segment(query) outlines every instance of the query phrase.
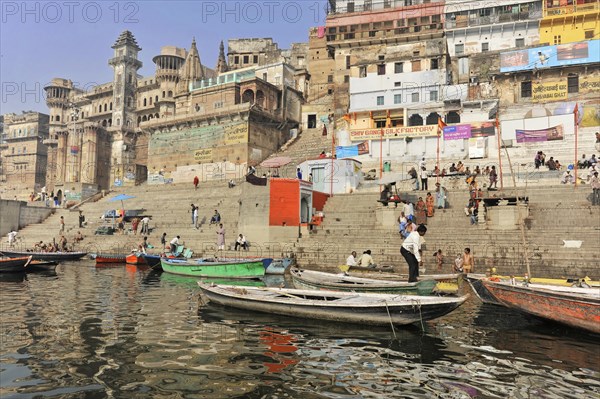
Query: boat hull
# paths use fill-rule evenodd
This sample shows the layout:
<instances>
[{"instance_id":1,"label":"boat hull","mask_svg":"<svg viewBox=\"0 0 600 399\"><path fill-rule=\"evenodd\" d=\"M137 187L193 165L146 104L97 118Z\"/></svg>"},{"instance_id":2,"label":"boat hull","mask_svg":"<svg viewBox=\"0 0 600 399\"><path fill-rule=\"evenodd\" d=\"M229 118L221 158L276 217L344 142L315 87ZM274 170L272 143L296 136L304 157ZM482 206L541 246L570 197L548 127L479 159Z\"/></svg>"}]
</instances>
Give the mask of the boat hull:
<instances>
[{"instance_id":1,"label":"boat hull","mask_svg":"<svg viewBox=\"0 0 600 399\"><path fill-rule=\"evenodd\" d=\"M467 281L476 295L483 303L495 305L505 306L495 298L490 291L486 288L482 282L482 277L484 276L479 276L467 275L466 278Z\"/></svg>"},{"instance_id":2,"label":"boat hull","mask_svg":"<svg viewBox=\"0 0 600 399\"><path fill-rule=\"evenodd\" d=\"M436 280L425 280L413 283L394 281L369 279L356 277L342 276L319 272L307 271L296 269L291 269L291 275L294 286L299 289L308 289L329 290L349 292L363 292L414 295L431 295L437 284Z\"/></svg>"},{"instance_id":3,"label":"boat hull","mask_svg":"<svg viewBox=\"0 0 600 399\"><path fill-rule=\"evenodd\" d=\"M30 257L20 257L18 258L4 259L0 259L0 272L5 273L13 273L26 272L26 266L30 263L31 259Z\"/></svg>"},{"instance_id":4,"label":"boat hull","mask_svg":"<svg viewBox=\"0 0 600 399\"><path fill-rule=\"evenodd\" d=\"M142 255L147 265L154 269L155 268L160 268L161 264L161 259L160 255L156 255L144 254Z\"/></svg>"},{"instance_id":5,"label":"boat hull","mask_svg":"<svg viewBox=\"0 0 600 399\"><path fill-rule=\"evenodd\" d=\"M457 308L466 300L467 296L458 298L438 297L400 296L383 294L363 294L326 291L239 287L212 286L208 284L199 283L200 287L211 302L240 309L303 318L372 325L387 325L391 322L396 325L406 325L421 321L434 319L442 316ZM258 297L254 294L257 290L267 292L272 298ZM303 296L307 299L298 299Z\"/></svg>"},{"instance_id":6,"label":"boat hull","mask_svg":"<svg viewBox=\"0 0 600 399\"><path fill-rule=\"evenodd\" d=\"M55 261L70 261L79 260L88 254L85 252L33 252L11 251L2 251L1 253L6 256L11 258L22 257L27 257L32 256L32 260Z\"/></svg>"},{"instance_id":7,"label":"boat hull","mask_svg":"<svg viewBox=\"0 0 600 399\"><path fill-rule=\"evenodd\" d=\"M505 283L480 280L486 289L500 302L506 306L530 314L574 327L584 329L596 333L600 333L600 296L584 295L566 292L555 291L547 289L515 285Z\"/></svg>"},{"instance_id":8,"label":"boat hull","mask_svg":"<svg viewBox=\"0 0 600 399\"><path fill-rule=\"evenodd\" d=\"M231 279L232 278L258 278L264 276L265 272L264 266L261 260L252 261L230 262L209 262L199 259L182 260L161 258L161 265L164 272L169 273L196 277L219 278Z\"/></svg>"},{"instance_id":9,"label":"boat hull","mask_svg":"<svg viewBox=\"0 0 600 399\"><path fill-rule=\"evenodd\" d=\"M126 261L126 255L113 254L98 254L95 258L96 264L100 264L113 263L111 264L120 263L125 263Z\"/></svg>"},{"instance_id":10,"label":"boat hull","mask_svg":"<svg viewBox=\"0 0 600 399\"><path fill-rule=\"evenodd\" d=\"M418 277L419 281L428 280L435 280L437 282L434 292L441 294L457 294L462 286L463 275L459 273L455 273L453 274L423 274ZM352 269L347 273L351 276L387 280L408 281L408 275L379 272L354 272Z\"/></svg>"},{"instance_id":11,"label":"boat hull","mask_svg":"<svg viewBox=\"0 0 600 399\"><path fill-rule=\"evenodd\" d=\"M54 261L39 261L33 260L30 263L26 268L26 272L40 272L51 271L55 270L55 269L58 264L58 262Z\"/></svg>"},{"instance_id":12,"label":"boat hull","mask_svg":"<svg viewBox=\"0 0 600 399\"><path fill-rule=\"evenodd\" d=\"M146 260L145 259L141 253L134 253L127 256L126 257L126 263L130 265L134 265L147 266Z\"/></svg>"}]
</instances>

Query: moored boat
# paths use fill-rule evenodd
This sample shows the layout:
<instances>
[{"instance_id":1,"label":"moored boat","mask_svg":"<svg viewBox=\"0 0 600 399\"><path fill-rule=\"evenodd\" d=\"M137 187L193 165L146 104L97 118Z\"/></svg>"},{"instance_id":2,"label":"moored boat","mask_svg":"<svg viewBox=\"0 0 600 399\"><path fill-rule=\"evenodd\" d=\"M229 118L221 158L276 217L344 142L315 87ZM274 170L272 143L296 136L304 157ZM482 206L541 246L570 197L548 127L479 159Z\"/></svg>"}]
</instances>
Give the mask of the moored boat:
<instances>
[{"instance_id":1,"label":"moored boat","mask_svg":"<svg viewBox=\"0 0 600 399\"><path fill-rule=\"evenodd\" d=\"M135 252L126 256L126 263L130 265L140 265L147 266L147 264L142 252Z\"/></svg>"},{"instance_id":2,"label":"moored boat","mask_svg":"<svg viewBox=\"0 0 600 399\"><path fill-rule=\"evenodd\" d=\"M199 282L202 291L212 302L241 309L277 314L288 316L372 325L388 325L392 323L398 325L405 325L420 321L430 320L445 315L458 307L466 300L467 296L459 297L442 297L410 296L386 294L363 293L317 290L305 290L278 288L238 287L213 285Z\"/></svg>"},{"instance_id":3,"label":"moored boat","mask_svg":"<svg viewBox=\"0 0 600 399\"><path fill-rule=\"evenodd\" d=\"M161 265L164 272L168 273L199 277L220 278L258 278L264 276L265 270L264 266L261 260L248 260L232 261L228 262L224 261L214 261L214 259L177 259L161 258Z\"/></svg>"},{"instance_id":4,"label":"moored boat","mask_svg":"<svg viewBox=\"0 0 600 399\"><path fill-rule=\"evenodd\" d=\"M31 256L26 257L12 258L4 259L0 259L0 272L5 273L12 273L25 272L27 267L32 260Z\"/></svg>"},{"instance_id":5,"label":"moored boat","mask_svg":"<svg viewBox=\"0 0 600 399\"><path fill-rule=\"evenodd\" d=\"M59 263L55 261L48 261L32 260L26 268L26 272L36 272L53 271Z\"/></svg>"},{"instance_id":6,"label":"moored boat","mask_svg":"<svg viewBox=\"0 0 600 399\"><path fill-rule=\"evenodd\" d=\"M435 289L436 292L442 294L457 294L462 285L463 277L462 273L453 273L451 274L420 274L418 278L420 280L433 280L437 281ZM352 269L347 273L351 276L368 278L386 280L408 281L408 275L388 273L384 272L353 272Z\"/></svg>"},{"instance_id":7,"label":"moored boat","mask_svg":"<svg viewBox=\"0 0 600 399\"><path fill-rule=\"evenodd\" d=\"M159 255L148 254L144 254L142 255L145 261L148 266L154 269L160 269L161 263L161 256Z\"/></svg>"},{"instance_id":8,"label":"moored boat","mask_svg":"<svg viewBox=\"0 0 600 399\"><path fill-rule=\"evenodd\" d=\"M126 256L128 255L122 254L96 254L95 258L96 264L100 264L113 263L111 264L120 263L125 263L126 261Z\"/></svg>"},{"instance_id":9,"label":"moored boat","mask_svg":"<svg viewBox=\"0 0 600 399\"><path fill-rule=\"evenodd\" d=\"M482 280L486 277L483 275L467 274L465 278L478 298L484 303L488 304L504 306L487 290L487 288L483 285Z\"/></svg>"},{"instance_id":10,"label":"moored boat","mask_svg":"<svg viewBox=\"0 0 600 399\"><path fill-rule=\"evenodd\" d=\"M437 284L436 280L424 280L410 283L405 281L382 280L372 279L336 274L292 268L290 273L295 287L299 289L320 289L340 291L365 292L397 294L412 295L431 295Z\"/></svg>"},{"instance_id":11,"label":"moored boat","mask_svg":"<svg viewBox=\"0 0 600 399\"><path fill-rule=\"evenodd\" d=\"M33 260L51 261L70 261L79 260L88 254L85 252L37 252L15 251L2 251L1 254L8 257L13 258L33 256L32 257Z\"/></svg>"},{"instance_id":12,"label":"moored boat","mask_svg":"<svg viewBox=\"0 0 600 399\"><path fill-rule=\"evenodd\" d=\"M549 320L594 332L600 334L600 288L582 288L532 284L527 285L519 284L514 285L508 282L498 282L482 279L481 282L494 298L504 305L511 308Z\"/></svg>"}]
</instances>

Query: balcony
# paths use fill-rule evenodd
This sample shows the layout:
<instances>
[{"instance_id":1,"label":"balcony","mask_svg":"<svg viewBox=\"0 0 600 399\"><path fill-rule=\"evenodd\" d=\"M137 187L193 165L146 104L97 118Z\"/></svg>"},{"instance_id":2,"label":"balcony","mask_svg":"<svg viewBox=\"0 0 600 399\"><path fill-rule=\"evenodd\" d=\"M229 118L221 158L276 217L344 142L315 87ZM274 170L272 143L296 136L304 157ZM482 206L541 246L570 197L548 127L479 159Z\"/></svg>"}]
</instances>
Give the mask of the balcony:
<instances>
[{"instance_id":1,"label":"balcony","mask_svg":"<svg viewBox=\"0 0 600 399\"><path fill-rule=\"evenodd\" d=\"M595 3L579 4L575 4L566 6L550 7L551 8L546 7L544 8L543 17L564 16L577 13L582 13L597 12L600 8L600 0L596 1Z\"/></svg>"},{"instance_id":2,"label":"balcony","mask_svg":"<svg viewBox=\"0 0 600 399\"><path fill-rule=\"evenodd\" d=\"M528 12L514 13L500 13L487 16L481 16L473 18L469 18L465 15L459 15L454 19L447 18L445 22L446 29L452 29L472 27L502 23L532 20L538 20L541 16L541 10L533 10Z\"/></svg>"}]
</instances>

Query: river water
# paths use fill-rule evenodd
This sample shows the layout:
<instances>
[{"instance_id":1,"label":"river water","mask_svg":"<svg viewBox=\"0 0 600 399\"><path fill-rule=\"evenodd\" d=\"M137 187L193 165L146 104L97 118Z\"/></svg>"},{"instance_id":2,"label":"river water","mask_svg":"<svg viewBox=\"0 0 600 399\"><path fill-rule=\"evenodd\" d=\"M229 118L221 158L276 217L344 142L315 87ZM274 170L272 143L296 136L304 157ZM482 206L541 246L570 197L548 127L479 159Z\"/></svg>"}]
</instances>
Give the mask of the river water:
<instances>
[{"instance_id":1,"label":"river water","mask_svg":"<svg viewBox=\"0 0 600 399\"><path fill-rule=\"evenodd\" d=\"M204 303L193 279L122 266L97 268L89 261L58 265L56 273L21 276L0 276L0 297L2 308L0 315L0 398L62 397L66 398L461 398L600 398L600 341L596 335L530 318L503 308L483 305L473 295L463 306L445 317L419 325L396 329L328 323L245 312Z\"/></svg>"}]
</instances>

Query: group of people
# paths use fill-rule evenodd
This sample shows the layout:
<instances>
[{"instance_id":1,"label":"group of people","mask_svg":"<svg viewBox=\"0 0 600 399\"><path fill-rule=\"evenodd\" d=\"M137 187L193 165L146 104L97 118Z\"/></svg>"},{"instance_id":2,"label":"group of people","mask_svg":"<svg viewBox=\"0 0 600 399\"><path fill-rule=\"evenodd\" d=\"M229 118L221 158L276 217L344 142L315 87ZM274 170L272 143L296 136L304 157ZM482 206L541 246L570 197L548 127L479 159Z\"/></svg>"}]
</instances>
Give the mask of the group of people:
<instances>
[{"instance_id":1,"label":"group of people","mask_svg":"<svg viewBox=\"0 0 600 399\"><path fill-rule=\"evenodd\" d=\"M349 266L373 267L377 267L372 257L372 253L370 249L366 249L360 257L357 258L357 254L356 251L352 251L348 257L346 261L346 265Z\"/></svg>"}]
</instances>

